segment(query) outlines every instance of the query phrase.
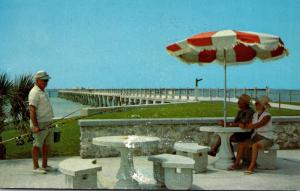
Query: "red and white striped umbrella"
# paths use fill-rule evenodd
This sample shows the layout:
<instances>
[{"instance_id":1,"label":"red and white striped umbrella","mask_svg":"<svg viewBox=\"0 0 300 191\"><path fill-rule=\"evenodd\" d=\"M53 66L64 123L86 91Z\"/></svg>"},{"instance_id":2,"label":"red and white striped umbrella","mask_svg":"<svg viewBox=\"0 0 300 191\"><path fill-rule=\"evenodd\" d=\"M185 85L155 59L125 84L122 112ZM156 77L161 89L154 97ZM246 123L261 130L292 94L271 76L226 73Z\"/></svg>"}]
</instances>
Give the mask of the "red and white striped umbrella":
<instances>
[{"instance_id":1,"label":"red and white striped umbrella","mask_svg":"<svg viewBox=\"0 0 300 191\"><path fill-rule=\"evenodd\" d=\"M223 31L211 32L207 32L198 34L179 42L177 42L166 47L169 54L178 58L184 62L189 63L195 63L202 65L216 61L221 64L224 64L224 120L226 123L226 87L227 89L226 65L228 64L232 65L237 64L248 63L252 61L256 58L263 60L277 59L288 54L288 52L284 45L283 41L277 36L267 34L251 32L230 30L221 30Z\"/></svg>"},{"instance_id":2,"label":"red and white striped umbrella","mask_svg":"<svg viewBox=\"0 0 300 191\"><path fill-rule=\"evenodd\" d=\"M198 34L191 37L185 40L167 46L167 50L171 55L175 56L185 62L190 63L200 63L198 64L210 63L216 60L220 63L224 63L224 59L226 62L226 64L237 64L251 61L255 58L258 58L262 60L265 60L277 58L287 54L287 50L285 49L284 44L281 39L277 36L266 34L260 33L239 31L229 30L223 30L216 32L207 32Z\"/></svg>"}]
</instances>

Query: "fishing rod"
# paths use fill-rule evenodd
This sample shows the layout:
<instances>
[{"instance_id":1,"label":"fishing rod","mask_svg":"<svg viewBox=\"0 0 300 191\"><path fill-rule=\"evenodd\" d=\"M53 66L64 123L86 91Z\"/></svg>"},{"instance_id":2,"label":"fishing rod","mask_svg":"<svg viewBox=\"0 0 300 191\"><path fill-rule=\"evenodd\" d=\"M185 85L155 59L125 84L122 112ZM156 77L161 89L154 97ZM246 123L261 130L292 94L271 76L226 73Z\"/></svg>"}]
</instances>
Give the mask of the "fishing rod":
<instances>
[{"instance_id":1,"label":"fishing rod","mask_svg":"<svg viewBox=\"0 0 300 191\"><path fill-rule=\"evenodd\" d=\"M26 133L21 135L17 137L11 138L0 142L0 144L6 143L11 141L16 140L17 145L22 145L24 144L24 140L21 138L27 137L25 136L30 136L28 142L32 142L33 140L32 133L34 132L28 132L30 133ZM53 128L53 126L52 125L61 121L73 114L81 110L83 108L78 108L80 109L77 109L73 111L65 116L59 119L52 122L45 127L45 129L41 129L39 132L43 131L49 128ZM90 117L88 116L85 116L82 118L86 117Z\"/></svg>"}]
</instances>

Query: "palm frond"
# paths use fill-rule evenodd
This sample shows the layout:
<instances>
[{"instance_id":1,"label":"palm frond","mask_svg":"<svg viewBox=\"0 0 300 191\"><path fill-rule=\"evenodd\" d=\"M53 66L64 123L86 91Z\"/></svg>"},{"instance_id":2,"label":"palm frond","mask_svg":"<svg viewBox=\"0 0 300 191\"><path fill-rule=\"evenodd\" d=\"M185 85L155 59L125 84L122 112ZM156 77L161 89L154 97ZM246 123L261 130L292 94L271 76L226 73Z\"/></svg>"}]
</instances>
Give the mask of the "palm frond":
<instances>
[{"instance_id":1,"label":"palm frond","mask_svg":"<svg viewBox=\"0 0 300 191\"><path fill-rule=\"evenodd\" d=\"M0 97L7 96L10 94L10 91L12 87L13 86L12 81L10 81L6 73L1 73L0 76Z\"/></svg>"},{"instance_id":2,"label":"palm frond","mask_svg":"<svg viewBox=\"0 0 300 191\"><path fill-rule=\"evenodd\" d=\"M24 75L17 76L14 81L12 91L13 91L13 95L10 100L11 108L10 113L13 119L13 122L19 131L23 131L26 126L24 125L23 124L29 121L28 103L28 95L30 91L34 85L33 75L29 74L22 74Z\"/></svg>"},{"instance_id":3,"label":"palm frond","mask_svg":"<svg viewBox=\"0 0 300 191\"><path fill-rule=\"evenodd\" d=\"M13 84L12 83L9 79L6 73L1 73L0 76L0 134L1 134L4 128L4 123L6 116L6 114L4 110L6 105L8 101L11 97L11 92Z\"/></svg>"}]
</instances>

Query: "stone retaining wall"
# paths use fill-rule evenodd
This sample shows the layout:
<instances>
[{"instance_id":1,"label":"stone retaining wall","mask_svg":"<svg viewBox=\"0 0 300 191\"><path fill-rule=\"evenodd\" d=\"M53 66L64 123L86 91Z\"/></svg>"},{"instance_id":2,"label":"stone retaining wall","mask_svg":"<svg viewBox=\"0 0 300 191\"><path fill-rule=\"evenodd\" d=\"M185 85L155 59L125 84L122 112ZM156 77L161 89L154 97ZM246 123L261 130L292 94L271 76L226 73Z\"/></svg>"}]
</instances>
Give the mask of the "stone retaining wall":
<instances>
[{"instance_id":1,"label":"stone retaining wall","mask_svg":"<svg viewBox=\"0 0 300 191\"><path fill-rule=\"evenodd\" d=\"M217 136L213 133L203 132L199 132L199 127L202 126L214 125L217 121L223 118L190 118L188 119L184 118L180 119L176 118L177 119L126 119L104 120L80 120L79 122L81 134L80 152L81 158L106 157L118 156L119 154L115 149L111 148L92 145L92 139L95 137L104 136L127 135L138 135L155 136L161 138L161 142L159 143L158 147L145 150L143 149L136 149L133 154L140 155L145 155L164 153L170 153L174 152L173 145L176 141L195 142L209 146L213 144ZM280 146L281 149L300 149L300 117L273 117L273 123L275 131L278 137L277 137L276 141Z\"/></svg>"}]
</instances>

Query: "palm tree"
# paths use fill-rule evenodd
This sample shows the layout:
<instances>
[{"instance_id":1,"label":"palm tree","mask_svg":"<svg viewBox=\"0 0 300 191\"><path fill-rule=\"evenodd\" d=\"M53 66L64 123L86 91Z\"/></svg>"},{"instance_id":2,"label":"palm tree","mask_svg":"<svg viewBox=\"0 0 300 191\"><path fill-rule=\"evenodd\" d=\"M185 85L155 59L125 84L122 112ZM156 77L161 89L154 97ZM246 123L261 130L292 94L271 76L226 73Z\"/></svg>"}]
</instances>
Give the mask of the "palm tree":
<instances>
[{"instance_id":1,"label":"palm tree","mask_svg":"<svg viewBox=\"0 0 300 191\"><path fill-rule=\"evenodd\" d=\"M30 118L28 110L28 95L31 89L34 85L33 75L29 74L22 74L24 75L17 76L14 81L12 91L13 89L13 95L10 100L11 107L10 114L12 117L13 123L14 125L18 130L21 134L26 133L28 133L29 129L29 123Z\"/></svg>"},{"instance_id":2,"label":"palm tree","mask_svg":"<svg viewBox=\"0 0 300 191\"><path fill-rule=\"evenodd\" d=\"M5 107L7 105L8 101L12 95L11 92L12 94L11 88L12 90L12 83L8 78L7 74L5 73L1 73L0 76L0 136L4 129L5 120L6 116Z\"/></svg>"},{"instance_id":3,"label":"palm tree","mask_svg":"<svg viewBox=\"0 0 300 191\"><path fill-rule=\"evenodd\" d=\"M7 73L1 73L0 76L0 141L2 141L2 137L1 135L4 129L5 124L6 112L5 106L7 105L8 101L11 96L11 93L12 83L8 78L6 74ZM1 144L0 145L0 160L6 158L6 149L5 145Z\"/></svg>"}]
</instances>

